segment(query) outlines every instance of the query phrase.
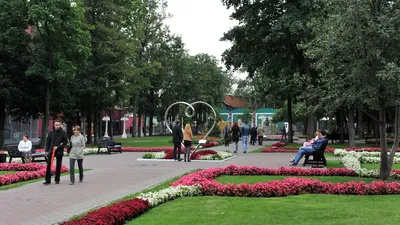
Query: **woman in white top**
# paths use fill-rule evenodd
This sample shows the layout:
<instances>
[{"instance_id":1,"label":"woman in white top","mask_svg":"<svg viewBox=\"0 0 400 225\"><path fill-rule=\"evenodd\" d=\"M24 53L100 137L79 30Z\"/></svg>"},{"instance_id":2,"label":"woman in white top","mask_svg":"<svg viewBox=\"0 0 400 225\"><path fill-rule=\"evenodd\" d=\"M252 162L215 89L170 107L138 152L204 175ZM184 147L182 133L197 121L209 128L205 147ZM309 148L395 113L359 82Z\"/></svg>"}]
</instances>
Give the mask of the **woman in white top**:
<instances>
[{"instance_id":1,"label":"woman in white top","mask_svg":"<svg viewBox=\"0 0 400 225\"><path fill-rule=\"evenodd\" d=\"M23 157L25 158L25 163L30 163L32 160L32 144L30 140L29 139L28 135L24 135L23 138L23 140L21 140L18 146L18 149Z\"/></svg>"}]
</instances>

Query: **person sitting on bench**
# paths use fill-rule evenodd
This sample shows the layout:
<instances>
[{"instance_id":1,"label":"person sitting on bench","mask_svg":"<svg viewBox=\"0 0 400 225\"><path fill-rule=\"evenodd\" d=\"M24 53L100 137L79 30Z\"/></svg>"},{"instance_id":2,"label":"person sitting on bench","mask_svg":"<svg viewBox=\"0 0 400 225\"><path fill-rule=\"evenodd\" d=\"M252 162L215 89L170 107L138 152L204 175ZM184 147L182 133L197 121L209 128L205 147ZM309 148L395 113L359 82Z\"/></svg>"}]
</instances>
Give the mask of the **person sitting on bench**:
<instances>
[{"instance_id":1,"label":"person sitting on bench","mask_svg":"<svg viewBox=\"0 0 400 225\"><path fill-rule=\"evenodd\" d=\"M303 143L303 147L310 147L319 139L318 135L314 138L310 139L310 140Z\"/></svg>"},{"instance_id":2,"label":"person sitting on bench","mask_svg":"<svg viewBox=\"0 0 400 225\"><path fill-rule=\"evenodd\" d=\"M322 149L327 141L326 137L325 139L326 132L324 130L320 130L317 132L318 140L314 142L314 144L310 147L300 147L295 157L290 162L291 164L289 165L293 166L297 165L303 156L308 153L312 153L313 152L322 150Z\"/></svg>"}]
</instances>

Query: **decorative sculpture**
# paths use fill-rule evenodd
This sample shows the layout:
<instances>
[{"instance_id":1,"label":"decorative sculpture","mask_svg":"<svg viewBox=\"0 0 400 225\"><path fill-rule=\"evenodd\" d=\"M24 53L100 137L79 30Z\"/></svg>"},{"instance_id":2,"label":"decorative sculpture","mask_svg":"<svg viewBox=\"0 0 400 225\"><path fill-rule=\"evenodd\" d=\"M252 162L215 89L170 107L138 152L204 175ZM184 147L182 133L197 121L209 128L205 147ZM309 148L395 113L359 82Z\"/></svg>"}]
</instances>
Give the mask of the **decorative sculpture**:
<instances>
[{"instance_id":1,"label":"decorative sculpture","mask_svg":"<svg viewBox=\"0 0 400 225\"><path fill-rule=\"evenodd\" d=\"M211 133L214 128L216 124L216 113L212 106L207 103L203 101L197 101L192 103L188 103L183 101L179 101L172 104L168 107L165 113L165 114L164 118L166 122L169 110L175 105L179 104L183 104L187 105L187 108L185 110L185 116L189 117L190 118L196 115L195 110L193 106L197 104L204 104L208 106L212 111L214 115L214 121L212 126L210 129L203 138L202 140L199 140L199 142L195 149L194 149L193 153L196 152L200 145L200 144L205 143L206 143L206 139L210 133ZM168 130L172 133L172 129L170 128L168 123L166 123L166 126ZM192 111L190 115L188 109L191 109ZM183 147L183 142L181 144Z\"/></svg>"}]
</instances>

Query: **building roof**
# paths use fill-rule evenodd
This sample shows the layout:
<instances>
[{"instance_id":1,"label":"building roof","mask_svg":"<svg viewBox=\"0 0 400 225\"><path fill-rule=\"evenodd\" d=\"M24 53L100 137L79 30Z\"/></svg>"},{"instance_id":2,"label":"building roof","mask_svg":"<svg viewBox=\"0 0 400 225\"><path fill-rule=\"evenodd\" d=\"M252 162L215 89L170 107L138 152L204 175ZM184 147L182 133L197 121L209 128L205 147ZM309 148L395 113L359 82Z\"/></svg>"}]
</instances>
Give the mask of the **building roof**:
<instances>
[{"instance_id":1,"label":"building roof","mask_svg":"<svg viewBox=\"0 0 400 225\"><path fill-rule=\"evenodd\" d=\"M257 113L272 114L274 114L276 111L276 109L270 108L261 108L259 109L258 109L254 112Z\"/></svg>"},{"instance_id":2,"label":"building roof","mask_svg":"<svg viewBox=\"0 0 400 225\"><path fill-rule=\"evenodd\" d=\"M220 108L220 113L223 113L228 114L229 112L229 110L222 108Z\"/></svg>"},{"instance_id":3,"label":"building roof","mask_svg":"<svg viewBox=\"0 0 400 225\"><path fill-rule=\"evenodd\" d=\"M246 108L241 108L233 110L232 109L232 113L244 113L245 109Z\"/></svg>"},{"instance_id":4,"label":"building roof","mask_svg":"<svg viewBox=\"0 0 400 225\"><path fill-rule=\"evenodd\" d=\"M226 95L225 98L224 102L225 104L235 108L242 108L246 107L246 103L247 103L246 99L243 97L230 95Z\"/></svg>"}]
</instances>

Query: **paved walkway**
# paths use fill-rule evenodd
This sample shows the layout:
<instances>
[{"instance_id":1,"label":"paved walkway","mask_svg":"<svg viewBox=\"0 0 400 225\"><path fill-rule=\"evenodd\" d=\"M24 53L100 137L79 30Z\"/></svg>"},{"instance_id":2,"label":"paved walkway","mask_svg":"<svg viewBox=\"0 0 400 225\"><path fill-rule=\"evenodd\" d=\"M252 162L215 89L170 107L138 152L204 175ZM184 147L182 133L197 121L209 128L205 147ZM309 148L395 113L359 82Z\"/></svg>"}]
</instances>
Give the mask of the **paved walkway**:
<instances>
[{"instance_id":1,"label":"paved walkway","mask_svg":"<svg viewBox=\"0 0 400 225\"><path fill-rule=\"evenodd\" d=\"M164 181L180 175L191 170L201 168L224 167L230 165L249 165L276 168L283 166L288 166L288 160L295 153L244 154L240 144L239 152L234 159L223 162L166 162L136 161L144 153L130 153L130 152L97 155L90 156L86 156L84 160L84 168L90 168L93 170L85 172L84 183L76 183L72 186L69 185L69 176L62 176L59 186L53 183L47 186L42 185L43 181L28 184L18 188L2 191L0 191L0 209L2 217L0 221L0 225L44 225L55 224L82 213L90 209L98 207L133 193L138 192L156 185ZM233 144L228 147L221 146L210 148L217 150L233 150ZM249 145L249 151L260 148L257 144L256 146ZM68 166L68 158L64 157L63 164ZM264 142L265 146L274 142Z\"/></svg>"}]
</instances>

